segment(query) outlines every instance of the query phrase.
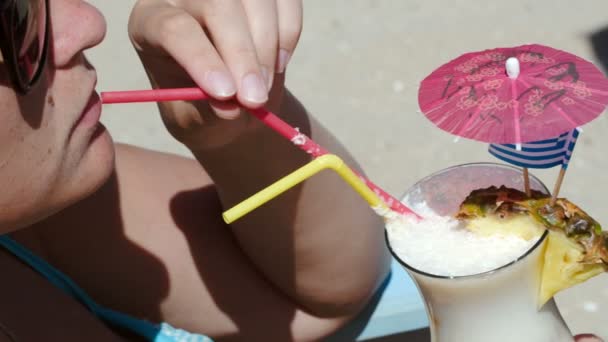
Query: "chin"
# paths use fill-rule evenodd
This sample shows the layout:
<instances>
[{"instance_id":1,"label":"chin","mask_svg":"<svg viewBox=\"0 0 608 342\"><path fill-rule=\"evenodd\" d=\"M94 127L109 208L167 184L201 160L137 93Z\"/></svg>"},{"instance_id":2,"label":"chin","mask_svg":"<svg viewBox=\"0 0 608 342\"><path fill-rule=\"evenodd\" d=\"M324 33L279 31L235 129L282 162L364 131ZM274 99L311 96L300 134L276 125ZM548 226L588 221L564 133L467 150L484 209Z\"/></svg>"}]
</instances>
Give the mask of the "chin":
<instances>
[{"instance_id":1,"label":"chin","mask_svg":"<svg viewBox=\"0 0 608 342\"><path fill-rule=\"evenodd\" d=\"M53 215L89 196L105 184L114 171L114 145L111 137L103 125L99 124L94 133L85 139L81 139L81 143L73 147L71 151L67 151L66 157L57 173L47 175L46 185L38 184L42 189L37 193L32 193L27 198L21 199L17 198L15 204L0 214L0 234L8 233L17 230L28 227Z\"/></svg>"},{"instance_id":2,"label":"chin","mask_svg":"<svg viewBox=\"0 0 608 342\"><path fill-rule=\"evenodd\" d=\"M109 133L101 123L93 135L82 153L77 166L62 182L64 185L60 195L56 197L57 211L73 204L89 196L99 189L109 178L114 170L115 147L112 139Z\"/></svg>"}]
</instances>

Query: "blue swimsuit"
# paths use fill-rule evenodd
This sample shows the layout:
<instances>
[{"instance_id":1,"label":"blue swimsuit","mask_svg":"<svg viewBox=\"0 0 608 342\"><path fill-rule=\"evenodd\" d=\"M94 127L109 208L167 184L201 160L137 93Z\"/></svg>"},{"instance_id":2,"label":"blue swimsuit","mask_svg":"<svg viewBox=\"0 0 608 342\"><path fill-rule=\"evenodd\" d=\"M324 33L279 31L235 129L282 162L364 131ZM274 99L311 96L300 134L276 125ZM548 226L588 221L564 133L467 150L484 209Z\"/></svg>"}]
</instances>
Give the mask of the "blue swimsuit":
<instances>
[{"instance_id":1,"label":"blue swimsuit","mask_svg":"<svg viewBox=\"0 0 608 342\"><path fill-rule=\"evenodd\" d=\"M4 234L0 239L0 246L8 250L8 251L38 272L47 279L54 285L83 304L96 316L107 323L113 326L123 328L154 342L214 342L208 337L203 335L195 334L179 329L173 327L166 323L162 323L159 325L135 318L119 312L100 306L95 302L79 287L70 279L65 275L31 252Z\"/></svg>"}]
</instances>

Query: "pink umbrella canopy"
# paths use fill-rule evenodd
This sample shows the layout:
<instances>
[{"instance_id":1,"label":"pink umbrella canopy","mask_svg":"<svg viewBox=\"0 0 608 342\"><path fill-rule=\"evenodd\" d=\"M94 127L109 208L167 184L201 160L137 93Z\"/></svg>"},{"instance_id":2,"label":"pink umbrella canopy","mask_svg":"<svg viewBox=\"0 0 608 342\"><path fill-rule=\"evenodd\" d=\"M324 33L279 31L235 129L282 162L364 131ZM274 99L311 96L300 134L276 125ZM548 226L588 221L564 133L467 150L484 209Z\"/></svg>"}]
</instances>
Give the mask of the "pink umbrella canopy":
<instances>
[{"instance_id":1,"label":"pink umbrella canopy","mask_svg":"<svg viewBox=\"0 0 608 342\"><path fill-rule=\"evenodd\" d=\"M419 105L426 117L442 129L455 135L484 142L504 144L516 144L552 138L589 122L601 114L608 103L608 80L597 67L585 60L569 53L540 45L525 45L511 48L500 48L464 54L437 69L422 81L419 93Z\"/></svg>"}]
</instances>

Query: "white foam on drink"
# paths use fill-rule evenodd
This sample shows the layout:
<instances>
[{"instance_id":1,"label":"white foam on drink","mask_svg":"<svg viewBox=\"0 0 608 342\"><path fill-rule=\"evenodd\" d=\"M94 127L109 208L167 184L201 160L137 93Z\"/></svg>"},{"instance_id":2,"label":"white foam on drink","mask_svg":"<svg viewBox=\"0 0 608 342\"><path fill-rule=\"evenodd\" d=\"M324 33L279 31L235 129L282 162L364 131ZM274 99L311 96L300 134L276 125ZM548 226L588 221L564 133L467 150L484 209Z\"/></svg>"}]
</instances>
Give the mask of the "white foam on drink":
<instances>
[{"instance_id":1,"label":"white foam on drink","mask_svg":"<svg viewBox=\"0 0 608 342\"><path fill-rule=\"evenodd\" d=\"M419 220L415 218L402 216L388 220L386 226L391 248L408 265L418 270L435 275L448 276L460 276L471 275L493 270L511 262L522 255L533 246L537 239L532 239L528 241L517 236L491 236L485 237L474 234L460 225L459 221L451 217L440 216L435 213L424 203L420 203L413 209L425 219Z\"/></svg>"}]
</instances>

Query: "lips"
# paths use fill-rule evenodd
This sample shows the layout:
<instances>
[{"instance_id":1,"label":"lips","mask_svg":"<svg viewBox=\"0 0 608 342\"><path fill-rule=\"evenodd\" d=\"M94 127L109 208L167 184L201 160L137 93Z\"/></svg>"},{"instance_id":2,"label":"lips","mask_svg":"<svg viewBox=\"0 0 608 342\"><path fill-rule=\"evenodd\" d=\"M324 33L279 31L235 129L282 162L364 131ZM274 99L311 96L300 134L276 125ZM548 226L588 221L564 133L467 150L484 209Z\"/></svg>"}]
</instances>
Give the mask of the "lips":
<instances>
[{"instance_id":1,"label":"lips","mask_svg":"<svg viewBox=\"0 0 608 342\"><path fill-rule=\"evenodd\" d=\"M88 101L79 118L75 124L75 127L81 126L92 127L96 126L98 124L101 114L101 100L99 95L97 92L93 91Z\"/></svg>"}]
</instances>

